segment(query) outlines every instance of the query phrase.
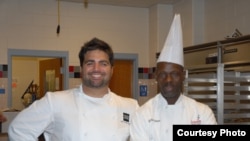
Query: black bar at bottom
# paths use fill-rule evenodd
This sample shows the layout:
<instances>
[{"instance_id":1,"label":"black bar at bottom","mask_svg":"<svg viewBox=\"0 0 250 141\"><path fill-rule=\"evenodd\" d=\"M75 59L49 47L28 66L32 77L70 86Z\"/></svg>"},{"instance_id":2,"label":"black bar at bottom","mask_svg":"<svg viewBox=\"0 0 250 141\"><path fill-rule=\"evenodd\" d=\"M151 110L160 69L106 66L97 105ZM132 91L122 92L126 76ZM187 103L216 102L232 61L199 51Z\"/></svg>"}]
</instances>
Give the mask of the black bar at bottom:
<instances>
[{"instance_id":1,"label":"black bar at bottom","mask_svg":"<svg viewBox=\"0 0 250 141\"><path fill-rule=\"evenodd\" d=\"M250 125L173 125L173 141L178 141L184 139L186 140L189 139L193 141L197 140L202 141L216 141L228 139L240 139L240 141L249 141L250 137Z\"/></svg>"}]
</instances>

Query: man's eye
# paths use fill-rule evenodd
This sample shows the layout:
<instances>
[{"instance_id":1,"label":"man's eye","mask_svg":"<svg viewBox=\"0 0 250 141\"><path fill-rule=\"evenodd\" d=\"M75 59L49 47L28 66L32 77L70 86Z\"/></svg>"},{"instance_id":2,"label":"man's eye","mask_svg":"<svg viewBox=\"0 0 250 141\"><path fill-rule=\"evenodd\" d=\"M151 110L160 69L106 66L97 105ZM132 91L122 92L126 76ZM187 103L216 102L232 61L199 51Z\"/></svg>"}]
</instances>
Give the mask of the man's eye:
<instances>
[{"instance_id":1,"label":"man's eye","mask_svg":"<svg viewBox=\"0 0 250 141\"><path fill-rule=\"evenodd\" d=\"M178 72L173 72L170 74L174 77L176 77L180 75L180 73Z\"/></svg>"},{"instance_id":2,"label":"man's eye","mask_svg":"<svg viewBox=\"0 0 250 141\"><path fill-rule=\"evenodd\" d=\"M166 74L164 73L159 73L158 76L160 78L165 78Z\"/></svg>"},{"instance_id":3,"label":"man's eye","mask_svg":"<svg viewBox=\"0 0 250 141\"><path fill-rule=\"evenodd\" d=\"M86 65L88 66L93 65L93 62L87 62Z\"/></svg>"},{"instance_id":4,"label":"man's eye","mask_svg":"<svg viewBox=\"0 0 250 141\"><path fill-rule=\"evenodd\" d=\"M101 65L104 66L108 66L110 64L107 62L101 62Z\"/></svg>"}]
</instances>

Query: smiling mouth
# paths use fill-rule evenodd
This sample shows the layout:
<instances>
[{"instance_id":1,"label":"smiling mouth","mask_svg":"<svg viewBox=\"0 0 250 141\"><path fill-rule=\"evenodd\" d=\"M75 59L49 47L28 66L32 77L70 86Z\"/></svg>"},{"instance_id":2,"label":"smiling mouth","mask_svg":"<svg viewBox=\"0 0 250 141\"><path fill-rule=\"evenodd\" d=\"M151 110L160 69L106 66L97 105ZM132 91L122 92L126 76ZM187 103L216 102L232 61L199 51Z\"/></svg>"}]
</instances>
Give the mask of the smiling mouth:
<instances>
[{"instance_id":1,"label":"smiling mouth","mask_svg":"<svg viewBox=\"0 0 250 141\"><path fill-rule=\"evenodd\" d=\"M172 86L168 86L164 88L168 91L172 91L173 89L173 87Z\"/></svg>"},{"instance_id":2,"label":"smiling mouth","mask_svg":"<svg viewBox=\"0 0 250 141\"><path fill-rule=\"evenodd\" d=\"M169 92L172 91L173 91L174 87L172 84L168 83L167 82L164 86L163 84L164 89Z\"/></svg>"},{"instance_id":3,"label":"smiling mouth","mask_svg":"<svg viewBox=\"0 0 250 141\"><path fill-rule=\"evenodd\" d=\"M97 79L101 78L102 75L100 74L92 74L91 77L95 79Z\"/></svg>"}]
</instances>

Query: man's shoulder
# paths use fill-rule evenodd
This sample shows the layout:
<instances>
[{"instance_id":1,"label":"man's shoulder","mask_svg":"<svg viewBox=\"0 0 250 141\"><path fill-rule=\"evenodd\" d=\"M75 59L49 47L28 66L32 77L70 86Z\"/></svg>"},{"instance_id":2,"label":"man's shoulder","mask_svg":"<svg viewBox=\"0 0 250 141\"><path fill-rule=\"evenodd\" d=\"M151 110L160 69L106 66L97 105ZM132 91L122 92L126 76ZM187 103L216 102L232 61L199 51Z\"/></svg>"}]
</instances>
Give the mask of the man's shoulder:
<instances>
[{"instance_id":1,"label":"man's shoulder","mask_svg":"<svg viewBox=\"0 0 250 141\"><path fill-rule=\"evenodd\" d=\"M156 107L160 107L157 105L161 104L160 99L161 98L159 94L155 95L154 97L152 97L145 102L146 103L141 104L141 105L138 110L138 113L147 113L149 114L154 113L152 112L159 109Z\"/></svg>"},{"instance_id":2,"label":"man's shoulder","mask_svg":"<svg viewBox=\"0 0 250 141\"><path fill-rule=\"evenodd\" d=\"M185 104L191 106L192 106L199 109L210 109L210 108L207 104L200 102L195 99L192 98L185 95L183 96L184 98Z\"/></svg>"},{"instance_id":3,"label":"man's shoulder","mask_svg":"<svg viewBox=\"0 0 250 141\"><path fill-rule=\"evenodd\" d=\"M56 91L51 92L51 91L46 92L45 96L52 98L56 98L57 99L61 97L61 98L66 97L73 97L77 90L77 88L73 88L71 89Z\"/></svg>"},{"instance_id":4,"label":"man's shoulder","mask_svg":"<svg viewBox=\"0 0 250 141\"><path fill-rule=\"evenodd\" d=\"M119 101L121 103L127 104L131 104L135 105L136 104L137 106L138 102L136 99L128 97L124 97L116 94L114 93L112 93L112 96L117 100L115 101Z\"/></svg>"}]
</instances>

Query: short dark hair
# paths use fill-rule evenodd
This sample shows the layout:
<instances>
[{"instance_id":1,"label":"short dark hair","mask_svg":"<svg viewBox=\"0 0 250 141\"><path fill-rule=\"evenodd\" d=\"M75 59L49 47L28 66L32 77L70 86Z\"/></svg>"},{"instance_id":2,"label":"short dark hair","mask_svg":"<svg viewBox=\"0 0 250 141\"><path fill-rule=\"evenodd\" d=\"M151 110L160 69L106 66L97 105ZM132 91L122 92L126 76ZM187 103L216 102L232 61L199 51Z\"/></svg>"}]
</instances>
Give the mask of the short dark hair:
<instances>
[{"instance_id":1,"label":"short dark hair","mask_svg":"<svg viewBox=\"0 0 250 141\"><path fill-rule=\"evenodd\" d=\"M103 51L109 56L109 60L112 67L114 64L114 54L112 49L110 45L102 40L99 39L95 37L96 38L94 38L87 42L82 46L80 51L79 54L80 66L82 67L85 57L85 54L89 51L95 50L99 50Z\"/></svg>"}]
</instances>

